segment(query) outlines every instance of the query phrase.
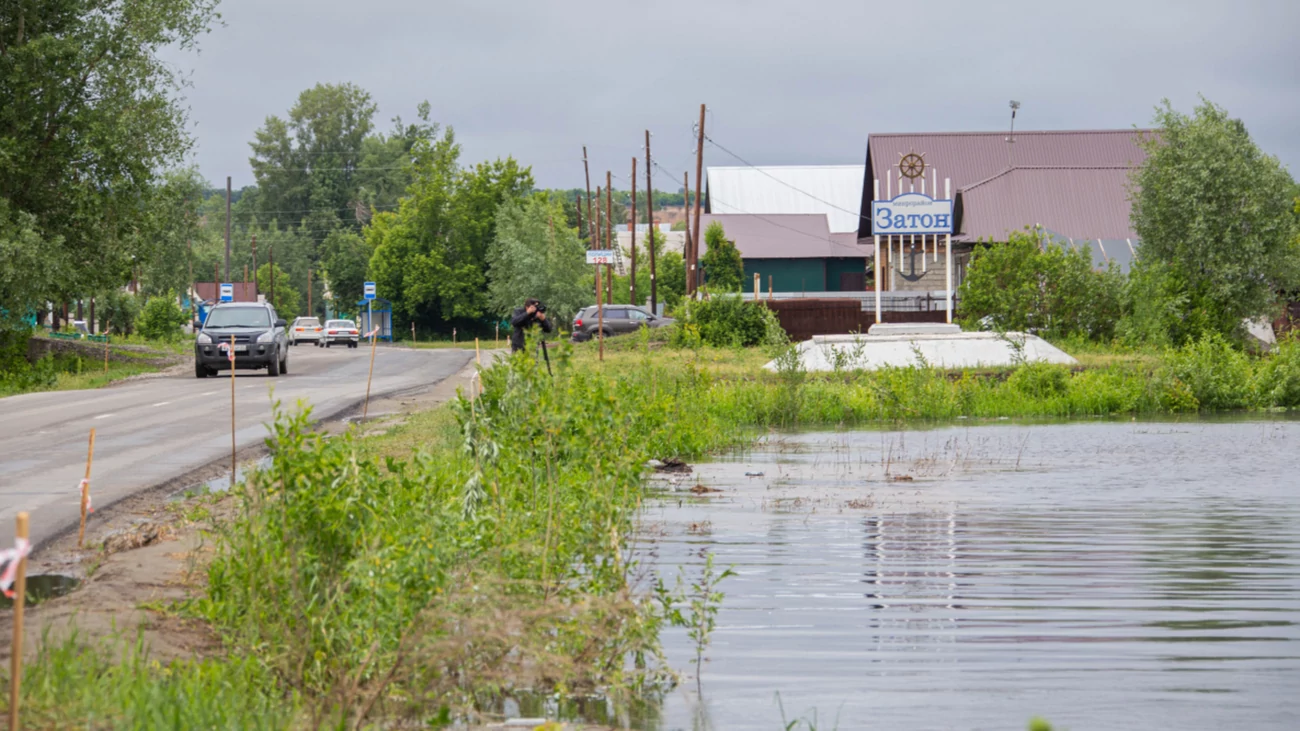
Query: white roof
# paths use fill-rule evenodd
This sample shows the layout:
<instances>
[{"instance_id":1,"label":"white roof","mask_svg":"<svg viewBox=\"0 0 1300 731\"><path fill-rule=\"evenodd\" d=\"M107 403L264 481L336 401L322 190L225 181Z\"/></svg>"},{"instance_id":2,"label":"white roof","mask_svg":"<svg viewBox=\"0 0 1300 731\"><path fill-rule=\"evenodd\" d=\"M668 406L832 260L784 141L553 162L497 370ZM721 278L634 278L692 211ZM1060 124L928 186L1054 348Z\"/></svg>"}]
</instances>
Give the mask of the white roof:
<instances>
[{"instance_id":1,"label":"white roof","mask_svg":"<svg viewBox=\"0 0 1300 731\"><path fill-rule=\"evenodd\" d=\"M708 202L712 213L767 214L826 214L831 233L858 232L865 171L865 165L825 165L811 166L707 167Z\"/></svg>"}]
</instances>

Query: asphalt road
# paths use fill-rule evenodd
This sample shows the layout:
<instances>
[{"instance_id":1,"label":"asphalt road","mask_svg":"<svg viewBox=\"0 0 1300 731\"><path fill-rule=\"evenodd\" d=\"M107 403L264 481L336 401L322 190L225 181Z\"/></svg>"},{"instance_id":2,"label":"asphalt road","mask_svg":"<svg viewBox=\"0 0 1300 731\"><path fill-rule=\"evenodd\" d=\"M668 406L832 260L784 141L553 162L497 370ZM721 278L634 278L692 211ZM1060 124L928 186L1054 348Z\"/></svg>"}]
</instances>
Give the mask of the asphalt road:
<instances>
[{"instance_id":1,"label":"asphalt road","mask_svg":"<svg viewBox=\"0 0 1300 731\"><path fill-rule=\"evenodd\" d=\"M152 378L96 390L33 393L0 399L0 546L12 545L15 513L26 509L31 515L31 537L36 547L79 520L79 482L84 473L89 429L97 429L91 485L93 503L97 509L231 455L230 375L196 379L190 366L183 375ZM291 347L288 375L270 379L264 371L236 371L236 441L239 449L262 442L272 411L272 391L283 407L292 407L301 399L313 406L313 418L326 419L360 402L365 395L370 349ZM462 350L412 350L380 346L376 353L371 397L432 385L458 372L473 356Z\"/></svg>"}]
</instances>

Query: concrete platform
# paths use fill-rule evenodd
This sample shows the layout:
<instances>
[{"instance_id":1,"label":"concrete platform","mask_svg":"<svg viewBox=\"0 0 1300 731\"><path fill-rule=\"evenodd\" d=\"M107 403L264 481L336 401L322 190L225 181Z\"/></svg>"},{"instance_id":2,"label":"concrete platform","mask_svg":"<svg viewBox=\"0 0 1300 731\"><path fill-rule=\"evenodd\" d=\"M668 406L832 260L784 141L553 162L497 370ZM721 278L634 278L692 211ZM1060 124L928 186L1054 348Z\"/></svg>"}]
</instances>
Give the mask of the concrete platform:
<instances>
[{"instance_id":1,"label":"concrete platform","mask_svg":"<svg viewBox=\"0 0 1300 731\"><path fill-rule=\"evenodd\" d=\"M797 345L803 367L810 372L839 370L873 370L888 367L913 367L925 365L947 369L1014 366L1022 362L1042 362L1066 365L1078 364L1075 359L1039 337L1022 333L961 332L956 325L917 323L890 325L874 325L867 335L818 336ZM764 366L769 370L776 370L775 360Z\"/></svg>"}]
</instances>

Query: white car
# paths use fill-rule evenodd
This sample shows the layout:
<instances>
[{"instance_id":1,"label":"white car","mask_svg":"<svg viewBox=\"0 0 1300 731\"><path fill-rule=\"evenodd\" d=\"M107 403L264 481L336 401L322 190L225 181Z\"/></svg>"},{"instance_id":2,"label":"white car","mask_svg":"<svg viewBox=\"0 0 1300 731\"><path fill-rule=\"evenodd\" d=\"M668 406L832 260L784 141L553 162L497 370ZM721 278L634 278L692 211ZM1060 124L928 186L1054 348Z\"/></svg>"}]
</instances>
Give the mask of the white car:
<instances>
[{"instance_id":1,"label":"white car","mask_svg":"<svg viewBox=\"0 0 1300 731\"><path fill-rule=\"evenodd\" d=\"M357 348L360 334L355 322L348 320L328 320L325 325L322 339L325 347L329 347L334 344L345 344L350 348Z\"/></svg>"},{"instance_id":2,"label":"white car","mask_svg":"<svg viewBox=\"0 0 1300 731\"><path fill-rule=\"evenodd\" d=\"M312 317L299 317L293 321L288 334L290 345L296 345L303 342L309 342L320 346L321 342L323 329L318 318Z\"/></svg>"}]
</instances>

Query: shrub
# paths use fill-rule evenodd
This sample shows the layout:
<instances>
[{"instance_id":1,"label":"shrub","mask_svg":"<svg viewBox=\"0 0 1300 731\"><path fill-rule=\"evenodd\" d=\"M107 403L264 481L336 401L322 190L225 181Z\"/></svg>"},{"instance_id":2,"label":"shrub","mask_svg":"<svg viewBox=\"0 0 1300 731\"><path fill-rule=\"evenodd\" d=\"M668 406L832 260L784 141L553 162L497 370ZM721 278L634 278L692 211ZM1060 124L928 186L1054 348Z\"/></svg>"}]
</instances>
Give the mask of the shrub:
<instances>
[{"instance_id":1,"label":"shrub","mask_svg":"<svg viewBox=\"0 0 1300 731\"><path fill-rule=\"evenodd\" d=\"M188 320L172 292L150 298L145 305L137 323L139 334L147 338L170 341L180 337L181 329Z\"/></svg>"},{"instance_id":2,"label":"shrub","mask_svg":"<svg viewBox=\"0 0 1300 731\"><path fill-rule=\"evenodd\" d=\"M1042 399L1057 397L1066 393L1069 384L1070 376L1068 369L1062 366L1036 361L1019 366L1008 380L1008 385L1020 392L1032 397Z\"/></svg>"},{"instance_id":3,"label":"shrub","mask_svg":"<svg viewBox=\"0 0 1300 731\"><path fill-rule=\"evenodd\" d=\"M1300 407L1300 337L1292 335L1280 340L1275 353L1261 361L1256 374L1256 390L1263 405L1290 408Z\"/></svg>"},{"instance_id":4,"label":"shrub","mask_svg":"<svg viewBox=\"0 0 1300 731\"><path fill-rule=\"evenodd\" d=\"M1249 356L1235 348L1218 332L1208 331L1198 340L1170 353L1165 358L1157 379L1169 385L1169 393L1177 396L1176 401L1186 401L1178 382L1184 385L1201 409L1213 411L1251 407L1254 402L1252 370Z\"/></svg>"},{"instance_id":5,"label":"shrub","mask_svg":"<svg viewBox=\"0 0 1300 731\"><path fill-rule=\"evenodd\" d=\"M1014 232L1006 243L991 243L974 249L967 276L960 289L961 319L970 323L990 316L999 329L1035 332L1051 337L1063 337L1080 334L1092 339L1111 339L1120 313L1120 296L1123 283L1122 275L1113 267L1104 272L1094 271L1088 250L1067 250L1055 242L1042 246L1037 232Z\"/></svg>"},{"instance_id":6,"label":"shrub","mask_svg":"<svg viewBox=\"0 0 1300 731\"><path fill-rule=\"evenodd\" d=\"M736 296L716 296L708 300L692 301L685 303L678 313L679 325L685 333L688 326L696 328L703 343L717 347L746 347L758 345L779 346L787 340L773 311L759 303L749 303Z\"/></svg>"}]
</instances>

